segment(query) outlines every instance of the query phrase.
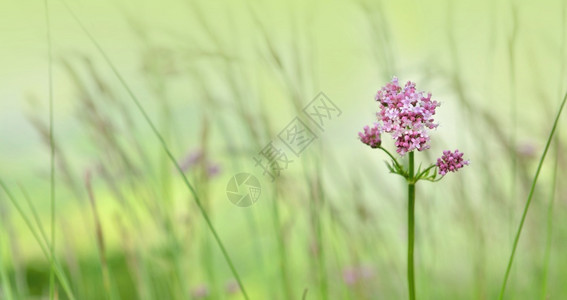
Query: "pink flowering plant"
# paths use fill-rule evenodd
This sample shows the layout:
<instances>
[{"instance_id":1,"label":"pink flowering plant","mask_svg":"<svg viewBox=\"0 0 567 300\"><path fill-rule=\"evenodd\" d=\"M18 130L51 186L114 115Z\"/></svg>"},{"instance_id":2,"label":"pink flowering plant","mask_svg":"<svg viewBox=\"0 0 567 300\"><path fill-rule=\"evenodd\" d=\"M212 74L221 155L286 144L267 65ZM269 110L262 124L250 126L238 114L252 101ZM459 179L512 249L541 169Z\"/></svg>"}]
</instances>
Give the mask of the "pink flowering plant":
<instances>
[{"instance_id":1,"label":"pink flowering plant","mask_svg":"<svg viewBox=\"0 0 567 300\"><path fill-rule=\"evenodd\" d=\"M446 150L436 162L422 170L421 164L415 172L414 159L414 152L430 149L430 131L437 128L438 124L433 118L440 103L431 99L431 94L416 90L415 83L408 81L403 87L399 85L398 79L394 77L392 81L378 91L375 98L379 105L379 109L377 113L377 121L371 126L365 126L363 132L359 132L360 141L374 149L379 149L385 152L392 161L386 164L391 173L397 174L405 178L408 184L408 287L410 299L415 299L415 288L413 254L414 242L414 227L415 185L420 179L434 182L441 180L448 172L455 172L469 164L468 160L463 160L463 154L457 150L453 151ZM396 157L382 146L382 134L391 134L398 155L402 158L408 154L408 167L403 166Z\"/></svg>"}]
</instances>

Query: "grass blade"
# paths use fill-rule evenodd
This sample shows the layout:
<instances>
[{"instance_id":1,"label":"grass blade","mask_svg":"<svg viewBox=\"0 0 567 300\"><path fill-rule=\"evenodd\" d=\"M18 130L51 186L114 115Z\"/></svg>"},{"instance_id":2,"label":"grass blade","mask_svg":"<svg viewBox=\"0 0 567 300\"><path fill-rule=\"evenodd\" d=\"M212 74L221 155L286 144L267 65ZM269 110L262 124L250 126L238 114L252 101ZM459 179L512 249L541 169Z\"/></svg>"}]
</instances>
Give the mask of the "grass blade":
<instances>
[{"instance_id":1,"label":"grass blade","mask_svg":"<svg viewBox=\"0 0 567 300\"><path fill-rule=\"evenodd\" d=\"M50 252L50 249L47 245L49 244L45 233L40 223L37 224L40 229L42 237L38 233L33 226L31 221L25 213L8 188L0 178L0 186L4 191L8 198L14 206L18 212L24 220L42 251L46 257L48 259L54 274L59 280L66 294L69 299L74 300L75 298L65 275L61 266L56 261L54 253ZM36 222L38 222L37 215L34 211L34 217L36 218ZM29 200L26 195L26 200L30 201ZM31 205L31 202L28 203Z\"/></svg>"},{"instance_id":2,"label":"grass blade","mask_svg":"<svg viewBox=\"0 0 567 300\"><path fill-rule=\"evenodd\" d=\"M557 128L560 116L567 100L567 92L563 99L558 112L554 121L552 129L550 133L543 153L538 165L530 190L527 201L525 205L521 220L515 237L513 246L511 254L509 260L503 283L501 289L499 299L501 300L503 299L507 283L519 241L523 227L533 196L539 175L541 171L545 158L550 147L551 142Z\"/></svg>"},{"instance_id":3,"label":"grass blade","mask_svg":"<svg viewBox=\"0 0 567 300\"><path fill-rule=\"evenodd\" d=\"M559 140L556 140L555 147L554 168L552 172L552 177L551 192L549 200L547 215L546 238L546 245L544 254L544 258L543 275L542 284L541 299L547 299L547 284L549 272L549 267L551 252L552 241L553 231L553 215L554 205L556 194L556 186L557 182L559 151L560 149L559 144Z\"/></svg>"},{"instance_id":4,"label":"grass blade","mask_svg":"<svg viewBox=\"0 0 567 300\"><path fill-rule=\"evenodd\" d=\"M544 255L543 277L542 284L541 299L547 299L547 292L550 260L553 235L553 214L556 195L559 160L561 146L560 139L555 139L555 146L554 169L552 173L551 195L549 200L547 216L546 245ZM565 53L565 34L566 18L565 9L567 6L564 1L561 9L562 23L560 57ZM562 60L560 68L560 83L564 82L563 81L565 70L565 60ZM560 85L560 90L563 88Z\"/></svg>"},{"instance_id":5,"label":"grass blade","mask_svg":"<svg viewBox=\"0 0 567 300\"><path fill-rule=\"evenodd\" d=\"M3 257L3 245L4 244L0 243L0 281L2 285L3 289L4 298L7 299L13 299L12 290L7 271L7 266L4 262ZM0 239L1 242L3 240L1 239Z\"/></svg>"},{"instance_id":6,"label":"grass blade","mask_svg":"<svg viewBox=\"0 0 567 300\"><path fill-rule=\"evenodd\" d=\"M195 189L191 184L175 158L171 152L166 142L150 118L146 111L142 106L140 102L115 66L101 46L83 24L76 14L71 9L66 2L62 0L63 3L71 15L97 49L127 92L130 98L149 126L174 166L182 178L185 185L190 191L206 223L213 235L234 276L238 283L243 294L246 299L249 299L239 275L230 258L227 251L222 242L209 217Z\"/></svg>"},{"instance_id":7,"label":"grass blade","mask_svg":"<svg viewBox=\"0 0 567 300\"><path fill-rule=\"evenodd\" d=\"M110 273L107 261L106 250L104 240L104 236L103 232L100 218L97 210L96 201L93 190L92 185L92 176L90 172L87 172L85 179L85 183L95 225L95 231L97 246L99 253L99 257L101 265L104 288L109 299L115 299L114 294L111 287Z\"/></svg>"}]
</instances>

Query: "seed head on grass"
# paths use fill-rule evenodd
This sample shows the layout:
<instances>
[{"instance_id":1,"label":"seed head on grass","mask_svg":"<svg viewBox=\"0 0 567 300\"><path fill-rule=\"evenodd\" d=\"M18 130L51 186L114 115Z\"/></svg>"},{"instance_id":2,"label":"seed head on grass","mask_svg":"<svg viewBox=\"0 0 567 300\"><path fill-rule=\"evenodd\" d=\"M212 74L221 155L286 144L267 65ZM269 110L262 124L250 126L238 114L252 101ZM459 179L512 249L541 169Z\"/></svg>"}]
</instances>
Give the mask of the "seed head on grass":
<instances>
[{"instance_id":1,"label":"seed head on grass","mask_svg":"<svg viewBox=\"0 0 567 300\"><path fill-rule=\"evenodd\" d=\"M181 160L178 163L182 171L186 172L200 165L204 164L206 171L206 175L210 178L217 176L221 173L221 166L218 164L209 160L204 154L204 152L201 148L190 152Z\"/></svg>"}]
</instances>

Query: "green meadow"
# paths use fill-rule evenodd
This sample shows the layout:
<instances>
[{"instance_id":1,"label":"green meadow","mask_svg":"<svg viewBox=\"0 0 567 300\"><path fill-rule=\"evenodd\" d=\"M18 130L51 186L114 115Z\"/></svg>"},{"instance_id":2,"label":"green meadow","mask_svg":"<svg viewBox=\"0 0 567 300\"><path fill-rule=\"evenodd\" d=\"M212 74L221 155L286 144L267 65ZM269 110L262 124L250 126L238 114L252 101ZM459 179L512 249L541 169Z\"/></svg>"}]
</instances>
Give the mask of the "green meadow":
<instances>
[{"instance_id":1,"label":"green meadow","mask_svg":"<svg viewBox=\"0 0 567 300\"><path fill-rule=\"evenodd\" d=\"M415 151L415 169L430 166L447 150L461 150L471 164L437 182L420 181L415 184L415 294L420 299L567 299L567 184L567 121L563 111L567 89L567 2L559 0L304 1L96 0L0 1L0 299L408 299L408 240L408 183L385 165L391 157L361 143L357 132L377 121L376 93L397 75L402 85L410 80L440 103L434 118L440 126L430 131L430 150ZM382 134L382 143L405 168L412 168L408 156L397 155L393 138Z\"/></svg>"}]
</instances>

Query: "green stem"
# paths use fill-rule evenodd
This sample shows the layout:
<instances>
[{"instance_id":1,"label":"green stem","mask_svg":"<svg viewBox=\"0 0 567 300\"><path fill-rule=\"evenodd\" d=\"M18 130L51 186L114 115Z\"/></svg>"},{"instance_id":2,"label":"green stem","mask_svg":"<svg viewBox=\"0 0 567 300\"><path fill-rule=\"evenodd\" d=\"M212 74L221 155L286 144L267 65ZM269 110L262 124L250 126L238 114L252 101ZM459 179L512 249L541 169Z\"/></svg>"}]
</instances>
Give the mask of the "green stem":
<instances>
[{"instance_id":1,"label":"green stem","mask_svg":"<svg viewBox=\"0 0 567 300\"><path fill-rule=\"evenodd\" d=\"M419 173L419 169L418 168L419 175L418 173L415 177L415 182L416 182L421 179L422 179L422 175L423 176L429 171L433 168L437 166L436 165L432 165L430 166L424 170L420 172Z\"/></svg>"},{"instance_id":2,"label":"green stem","mask_svg":"<svg viewBox=\"0 0 567 300\"><path fill-rule=\"evenodd\" d=\"M379 147L379 149L383 150L393 161L401 170L401 166L395 157L388 151L385 148ZM413 155L413 153L410 154ZM412 155L411 157L413 157Z\"/></svg>"},{"instance_id":3,"label":"green stem","mask_svg":"<svg viewBox=\"0 0 567 300\"><path fill-rule=\"evenodd\" d=\"M548 206L547 217L547 223L546 244L544 256L543 278L543 282L541 295L541 299L547 299L547 285L549 270L553 232L553 212L556 193L557 175L558 171L559 147L559 140L556 139L555 144L555 151L556 149L554 167L552 175L551 193Z\"/></svg>"},{"instance_id":4,"label":"green stem","mask_svg":"<svg viewBox=\"0 0 567 300\"><path fill-rule=\"evenodd\" d=\"M546 146L543 153L538 165L530 190L516 235L514 241L511 254L509 260L504 279L501 289L499 299L502 300L505 292L507 283L510 273L515 255L525 220L532 200L535 189L536 184L553 137L557 128L560 116L565 105L567 101L567 92L563 99L558 112L555 119L552 129L549 136L547 140Z\"/></svg>"},{"instance_id":5,"label":"green stem","mask_svg":"<svg viewBox=\"0 0 567 300\"><path fill-rule=\"evenodd\" d=\"M559 162L560 148L560 142L559 138L555 140L555 146L554 169L552 175L552 183L550 199L548 207L547 220L547 232L546 245L544 257L543 284L542 288L541 299L547 299L547 286L549 271L549 267L551 252L553 233L553 217L554 205L556 194L557 179ZM564 1L561 8L562 18L561 46L560 51L561 54L565 53L565 39L566 13L565 9L567 6ZM561 64L560 81L560 93L562 90L562 86L565 70L565 60L563 60ZM559 131L556 135L560 136Z\"/></svg>"},{"instance_id":6,"label":"green stem","mask_svg":"<svg viewBox=\"0 0 567 300\"><path fill-rule=\"evenodd\" d=\"M13 299L12 290L9 279L7 269L8 269L7 264L8 263L5 264L3 260L3 255L2 251L4 246L0 240L0 276L1 282L4 288L3 290L3 294L6 300L7 299Z\"/></svg>"},{"instance_id":7,"label":"green stem","mask_svg":"<svg viewBox=\"0 0 567 300\"><path fill-rule=\"evenodd\" d=\"M71 300L76 299L73 294L63 269L58 262L55 255L50 252L49 242L44 230L42 228L40 223L38 223L38 226L42 235L42 238L37 232L32 225L31 221L28 217L23 211L21 207L12 194L4 182L0 178L0 187L5 193L23 219L27 226L30 230L41 249L44 254L49 261L49 263L60 283L67 296ZM38 219L35 209L31 209L37 222ZM32 203L29 200L28 203Z\"/></svg>"},{"instance_id":8,"label":"green stem","mask_svg":"<svg viewBox=\"0 0 567 300\"><path fill-rule=\"evenodd\" d=\"M65 0L61 0L63 4L85 34L90 40L96 48L126 91L136 108L150 128L154 136L158 139L159 143L167 155L182 179L184 184L189 190L192 195L200 213L204 219L207 226L210 230L226 261L239 286L242 293L245 299L249 299L248 295L245 289L241 279L227 251L211 221L195 189L188 179L175 158L165 140L132 90L102 47L79 18L69 6Z\"/></svg>"},{"instance_id":9,"label":"green stem","mask_svg":"<svg viewBox=\"0 0 567 300\"><path fill-rule=\"evenodd\" d=\"M414 253L415 219L415 192L414 171L414 153L410 151L409 156L409 167L408 190L408 249L407 274L408 278L409 300L415 300L415 287L414 264Z\"/></svg>"}]
</instances>

